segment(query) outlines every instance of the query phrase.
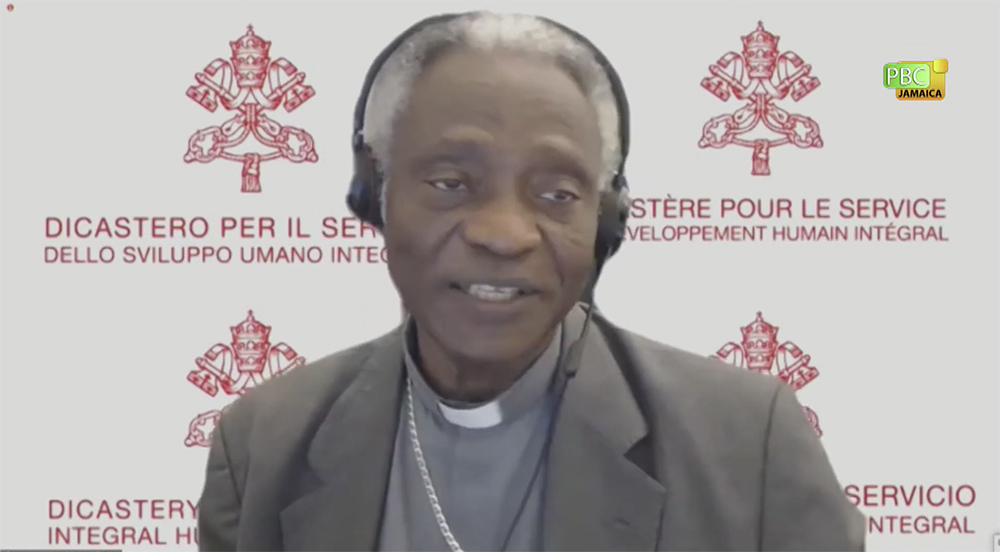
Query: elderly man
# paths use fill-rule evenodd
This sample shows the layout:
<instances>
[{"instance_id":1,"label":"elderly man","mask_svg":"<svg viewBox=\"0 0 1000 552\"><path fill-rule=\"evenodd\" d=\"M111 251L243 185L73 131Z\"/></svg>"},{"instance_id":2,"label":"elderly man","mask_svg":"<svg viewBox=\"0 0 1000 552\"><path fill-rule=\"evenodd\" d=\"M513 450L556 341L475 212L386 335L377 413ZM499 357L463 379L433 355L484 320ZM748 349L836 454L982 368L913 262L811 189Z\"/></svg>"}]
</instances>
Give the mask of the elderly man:
<instances>
[{"instance_id":1,"label":"elderly man","mask_svg":"<svg viewBox=\"0 0 1000 552\"><path fill-rule=\"evenodd\" d=\"M628 205L623 169L628 143L628 110L620 82L604 56L583 37L551 21L529 16L474 13L430 18L407 31L375 61L359 101L354 140L356 167L348 203L358 216L383 230L390 271L409 315L399 330L298 369L239 399L223 416L214 435L199 515L201 550L863 550L863 519L844 497L827 457L789 387L775 379L744 372L618 329L579 299L598 268L620 245Z\"/></svg>"}]
</instances>

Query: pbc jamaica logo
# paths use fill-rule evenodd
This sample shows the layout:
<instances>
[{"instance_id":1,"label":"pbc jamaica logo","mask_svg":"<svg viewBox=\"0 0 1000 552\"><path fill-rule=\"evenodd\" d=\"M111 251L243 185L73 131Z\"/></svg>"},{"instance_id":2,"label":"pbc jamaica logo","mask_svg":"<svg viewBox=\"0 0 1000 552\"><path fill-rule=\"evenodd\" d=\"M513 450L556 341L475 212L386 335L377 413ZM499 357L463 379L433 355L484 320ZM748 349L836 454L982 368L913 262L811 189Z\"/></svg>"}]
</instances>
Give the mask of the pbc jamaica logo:
<instances>
[{"instance_id":1,"label":"pbc jamaica logo","mask_svg":"<svg viewBox=\"0 0 1000 552\"><path fill-rule=\"evenodd\" d=\"M789 341L781 343L778 338L779 328L763 320L762 313L758 312L755 320L748 325L741 328L742 338L740 342L728 342L712 356L740 368L774 376L791 386L793 390L797 392L818 378L820 374L817 368L811 366L811 356L806 354L796 345ZM819 438L823 435L817 414L810 407L804 407L805 414Z\"/></svg>"},{"instance_id":2,"label":"pbc jamaica logo","mask_svg":"<svg viewBox=\"0 0 1000 552\"><path fill-rule=\"evenodd\" d=\"M220 105L233 115L226 122L198 130L188 139L188 149L184 157L186 163L209 163L220 159L242 163L242 193L260 193L260 163L282 159L295 163L318 161L312 136L303 129L283 125L267 115L283 106L286 112L294 111L316 94L314 88L304 83L306 75L285 58L270 59L271 43L256 35L252 26L248 26L245 35L230 43L231 56L228 60L217 58L195 75L196 84L187 89L186 95L209 112L214 113ZM254 141L264 151L252 151Z\"/></svg>"},{"instance_id":3,"label":"pbc jamaica logo","mask_svg":"<svg viewBox=\"0 0 1000 552\"><path fill-rule=\"evenodd\" d=\"M253 311L249 311L245 320L230 328L230 343L216 343L194 361L196 368L188 373L187 380L209 397L224 399L229 403L264 382L305 364L306 360L288 345L282 342L274 344L270 342L272 328L255 319ZM184 444L188 447L209 447L214 429L227 404L220 409L210 409L194 417L189 424Z\"/></svg>"}]
</instances>

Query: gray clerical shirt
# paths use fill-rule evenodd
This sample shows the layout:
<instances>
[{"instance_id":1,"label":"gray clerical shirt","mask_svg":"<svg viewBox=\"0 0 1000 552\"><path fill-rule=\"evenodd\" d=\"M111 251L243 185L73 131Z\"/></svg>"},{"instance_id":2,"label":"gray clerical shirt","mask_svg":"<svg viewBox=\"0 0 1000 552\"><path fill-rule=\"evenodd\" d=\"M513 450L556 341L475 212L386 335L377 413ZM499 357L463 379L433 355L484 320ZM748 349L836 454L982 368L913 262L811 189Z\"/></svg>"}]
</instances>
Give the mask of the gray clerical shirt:
<instances>
[{"instance_id":1,"label":"gray clerical shirt","mask_svg":"<svg viewBox=\"0 0 1000 552\"><path fill-rule=\"evenodd\" d=\"M542 517L546 443L556 404L553 381L561 350L562 329L558 330L551 345L514 385L494 401L484 404L457 404L444 401L430 388L418 369L410 352L414 347L412 323L407 323L404 356L407 376L412 383L416 426L428 470L444 516L456 541L464 551L538 550L542 548ZM428 493L418 468L409 429L407 409L404 402L396 439L378 547L383 551L445 551L449 549L432 509Z\"/></svg>"}]
</instances>

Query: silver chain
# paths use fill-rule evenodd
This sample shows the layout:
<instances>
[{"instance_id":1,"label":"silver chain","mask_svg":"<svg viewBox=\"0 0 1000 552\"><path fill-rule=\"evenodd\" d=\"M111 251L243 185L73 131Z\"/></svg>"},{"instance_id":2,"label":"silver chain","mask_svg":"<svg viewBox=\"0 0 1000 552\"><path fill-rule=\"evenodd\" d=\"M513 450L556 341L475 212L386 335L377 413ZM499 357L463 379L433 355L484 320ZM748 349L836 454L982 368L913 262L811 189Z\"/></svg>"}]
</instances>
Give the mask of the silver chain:
<instances>
[{"instance_id":1,"label":"silver chain","mask_svg":"<svg viewBox=\"0 0 1000 552\"><path fill-rule=\"evenodd\" d=\"M452 552L464 552L455 538L445 517L428 470L420 442L417 429L414 410L414 402L412 388L412 381L407 377L407 409L409 433L419 471L434 515L442 535Z\"/></svg>"}]
</instances>

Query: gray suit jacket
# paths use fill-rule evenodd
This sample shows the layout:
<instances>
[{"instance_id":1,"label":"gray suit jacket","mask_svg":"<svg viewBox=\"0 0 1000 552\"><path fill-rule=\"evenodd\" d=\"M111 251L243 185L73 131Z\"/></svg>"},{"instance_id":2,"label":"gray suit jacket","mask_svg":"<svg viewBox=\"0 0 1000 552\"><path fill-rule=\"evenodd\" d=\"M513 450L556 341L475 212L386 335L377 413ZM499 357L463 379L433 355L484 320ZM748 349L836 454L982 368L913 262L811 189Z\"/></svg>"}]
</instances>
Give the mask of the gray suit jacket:
<instances>
[{"instance_id":1,"label":"gray suit jacket","mask_svg":"<svg viewBox=\"0 0 1000 552\"><path fill-rule=\"evenodd\" d=\"M749 373L710 359L677 350L611 326L597 315L600 324L589 332L579 372L569 385L556 424L550 453L544 517L546 550L682 550L863 551L865 529L862 516L846 499L824 451L790 388L776 379ZM398 329L383 337L320 360L269 382L236 401L222 416L214 436L199 513L200 550L376 550L403 389L402 334ZM567 336L576 336L584 316L578 308L567 318Z\"/></svg>"}]
</instances>

